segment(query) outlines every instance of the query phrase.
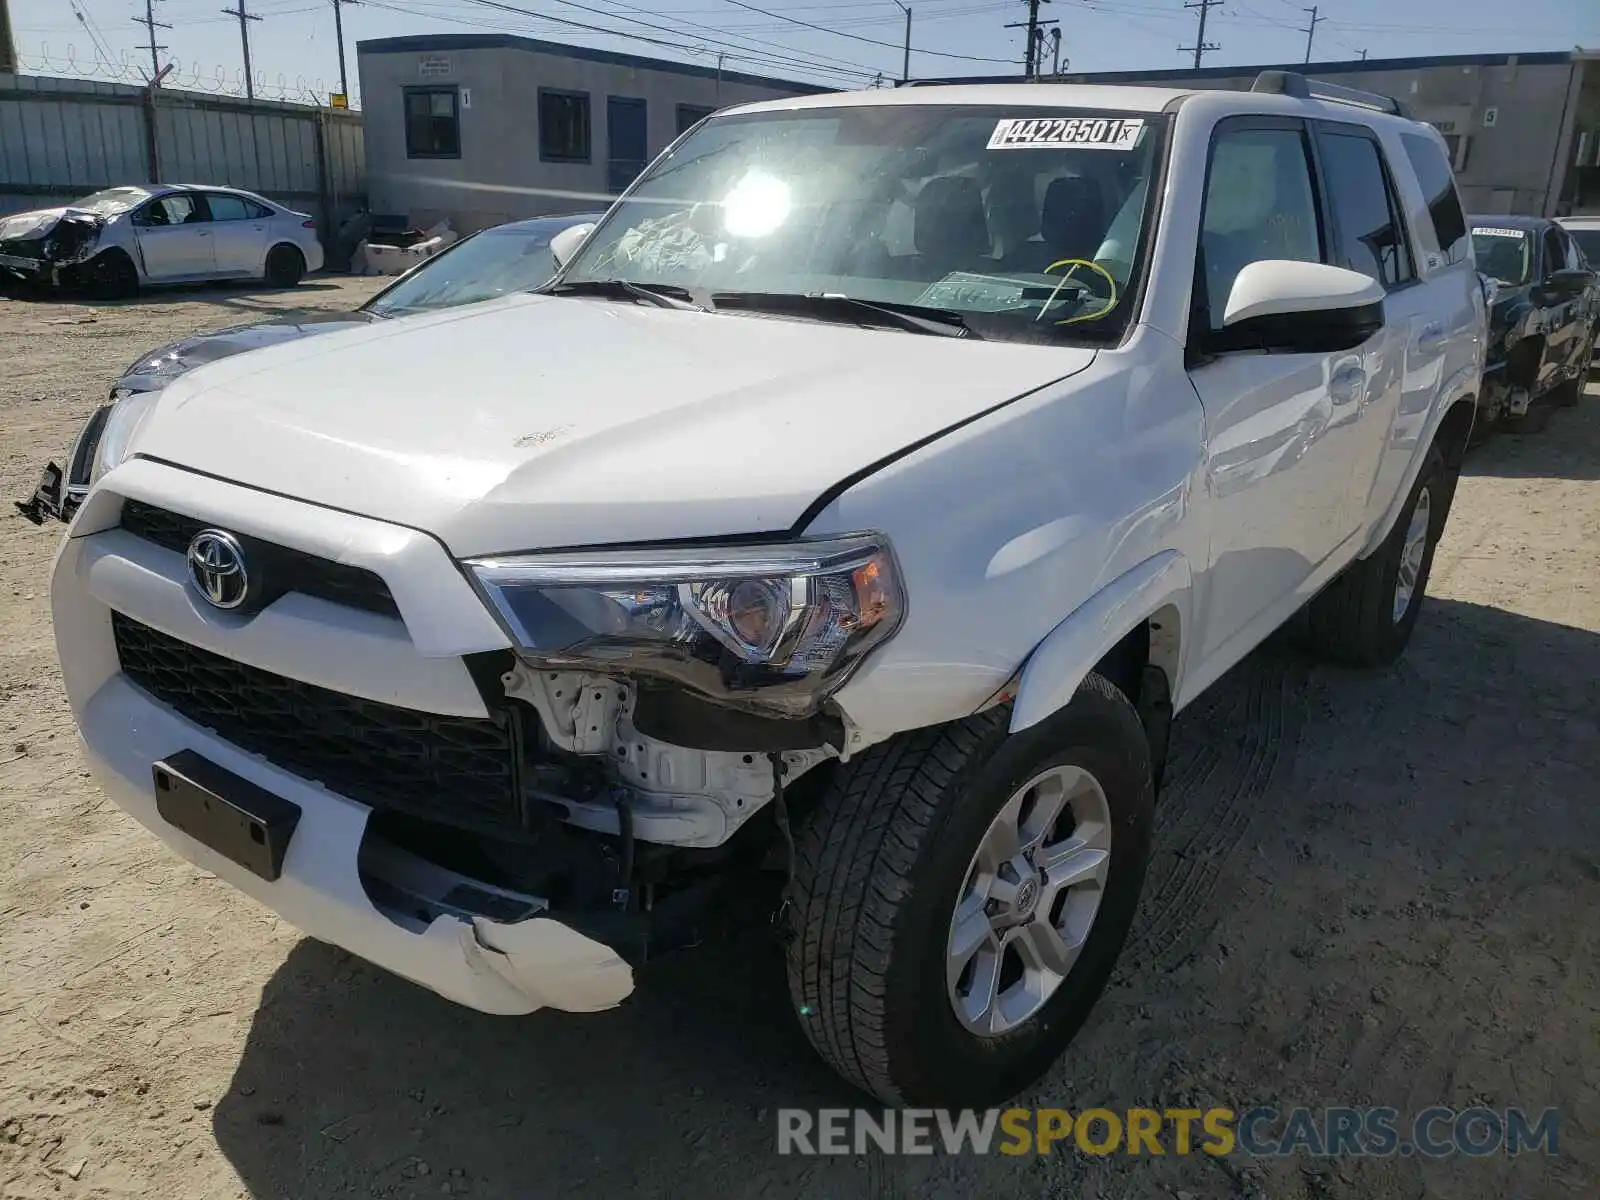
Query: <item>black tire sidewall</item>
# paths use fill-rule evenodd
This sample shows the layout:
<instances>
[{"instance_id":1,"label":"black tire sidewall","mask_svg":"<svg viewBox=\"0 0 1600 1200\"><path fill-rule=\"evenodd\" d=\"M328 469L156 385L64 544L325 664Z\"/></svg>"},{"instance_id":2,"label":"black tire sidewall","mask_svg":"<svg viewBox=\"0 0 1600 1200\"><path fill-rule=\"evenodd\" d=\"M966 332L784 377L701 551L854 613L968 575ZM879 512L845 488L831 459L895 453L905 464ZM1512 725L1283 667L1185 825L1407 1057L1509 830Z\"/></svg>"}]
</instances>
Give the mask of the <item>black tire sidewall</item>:
<instances>
[{"instance_id":1,"label":"black tire sidewall","mask_svg":"<svg viewBox=\"0 0 1600 1200\"><path fill-rule=\"evenodd\" d=\"M886 980L888 1057L897 1091L907 1103L956 1103L976 1107L1001 1102L1030 1086L1062 1052L1084 1022L1108 980L1134 916L1148 861L1153 811L1149 753L1134 711L1119 696L1120 714L1103 694L1083 693L1066 709L1036 726L1007 738L993 755L963 771L925 839L913 875L904 881L910 893L895 921L893 955ZM946 959L950 921L972 857L999 808L1031 777L1062 764L1079 765L1093 774L1106 794L1112 817L1111 859L1102 900L1088 942L1067 978L1038 1015L1019 1029L993 1038L979 1038L962 1027L947 996Z\"/></svg>"},{"instance_id":2,"label":"black tire sidewall","mask_svg":"<svg viewBox=\"0 0 1600 1200\"><path fill-rule=\"evenodd\" d=\"M1379 616L1388 629L1384 658L1391 660L1397 657L1407 644L1420 615L1437 543L1442 535L1453 499L1453 487L1440 450L1435 446L1429 449L1420 472L1384 551L1379 587L1387 602L1379 607ZM1424 487L1429 491L1430 504L1428 538L1422 562L1408 608L1399 621L1393 620L1393 601L1404 551L1406 535Z\"/></svg>"},{"instance_id":3,"label":"black tire sidewall","mask_svg":"<svg viewBox=\"0 0 1600 1200\"><path fill-rule=\"evenodd\" d=\"M304 275L304 259L298 250L291 246L280 244L269 250L265 264L265 276L268 282L279 287L295 287Z\"/></svg>"}]
</instances>

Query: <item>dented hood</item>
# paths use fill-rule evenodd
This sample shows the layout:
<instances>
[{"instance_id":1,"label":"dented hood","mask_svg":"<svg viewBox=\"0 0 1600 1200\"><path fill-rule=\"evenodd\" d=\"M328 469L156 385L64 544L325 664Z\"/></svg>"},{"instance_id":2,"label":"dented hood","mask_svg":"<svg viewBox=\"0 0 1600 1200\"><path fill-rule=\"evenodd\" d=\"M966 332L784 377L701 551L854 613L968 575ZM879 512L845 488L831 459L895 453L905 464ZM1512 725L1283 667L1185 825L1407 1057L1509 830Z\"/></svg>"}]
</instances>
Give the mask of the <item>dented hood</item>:
<instances>
[{"instance_id":1,"label":"dented hood","mask_svg":"<svg viewBox=\"0 0 1600 1200\"><path fill-rule=\"evenodd\" d=\"M519 295L447 312L389 321L257 350L198 368L164 389L129 450L236 482L428 531L459 555L786 530L832 485L964 420L1087 367L1092 349L938 337L741 314L701 313L592 299Z\"/></svg>"},{"instance_id":2,"label":"dented hood","mask_svg":"<svg viewBox=\"0 0 1600 1200\"><path fill-rule=\"evenodd\" d=\"M87 222L99 227L104 225L106 217L91 211L69 207L59 207L8 215L0 219L0 241L26 240L46 237L64 218L71 217Z\"/></svg>"}]
</instances>

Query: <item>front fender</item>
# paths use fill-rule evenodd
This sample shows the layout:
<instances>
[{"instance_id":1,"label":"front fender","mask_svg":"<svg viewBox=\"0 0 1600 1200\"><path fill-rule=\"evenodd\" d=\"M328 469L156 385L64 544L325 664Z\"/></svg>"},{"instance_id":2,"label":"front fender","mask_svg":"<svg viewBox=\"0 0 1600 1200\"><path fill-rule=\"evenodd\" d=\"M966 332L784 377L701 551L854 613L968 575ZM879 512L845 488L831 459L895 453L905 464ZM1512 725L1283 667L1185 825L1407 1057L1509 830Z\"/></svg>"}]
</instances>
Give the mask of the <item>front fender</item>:
<instances>
[{"instance_id":1,"label":"front fender","mask_svg":"<svg viewBox=\"0 0 1600 1200\"><path fill-rule=\"evenodd\" d=\"M1136 626L1162 609L1176 612L1176 629L1162 631L1165 652L1152 658L1167 671L1172 694L1178 694L1182 649L1190 620L1192 573L1188 560L1176 550L1166 550L1144 561L1114 579L1054 628L1030 655L1021 673L1009 728L1013 733L1030 727L1065 706L1093 667Z\"/></svg>"}]
</instances>

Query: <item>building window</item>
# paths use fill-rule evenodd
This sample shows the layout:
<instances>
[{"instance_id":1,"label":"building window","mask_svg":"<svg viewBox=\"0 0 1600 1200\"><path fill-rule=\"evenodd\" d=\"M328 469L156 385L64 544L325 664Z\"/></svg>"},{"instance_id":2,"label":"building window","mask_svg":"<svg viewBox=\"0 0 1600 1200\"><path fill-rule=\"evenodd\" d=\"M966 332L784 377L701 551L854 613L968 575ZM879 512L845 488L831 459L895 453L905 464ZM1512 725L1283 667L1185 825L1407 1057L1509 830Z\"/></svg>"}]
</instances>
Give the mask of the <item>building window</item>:
<instances>
[{"instance_id":1,"label":"building window","mask_svg":"<svg viewBox=\"0 0 1600 1200\"><path fill-rule=\"evenodd\" d=\"M677 117L677 133L681 135L703 119L716 112L715 108L685 104L679 104L676 111Z\"/></svg>"},{"instance_id":2,"label":"building window","mask_svg":"<svg viewBox=\"0 0 1600 1200\"><path fill-rule=\"evenodd\" d=\"M591 157L590 112L590 99L587 93L541 89L538 94L540 156L543 161L570 162L589 162Z\"/></svg>"},{"instance_id":3,"label":"building window","mask_svg":"<svg viewBox=\"0 0 1600 1200\"><path fill-rule=\"evenodd\" d=\"M458 89L454 86L432 87L409 87L404 90L407 158L460 158Z\"/></svg>"}]
</instances>

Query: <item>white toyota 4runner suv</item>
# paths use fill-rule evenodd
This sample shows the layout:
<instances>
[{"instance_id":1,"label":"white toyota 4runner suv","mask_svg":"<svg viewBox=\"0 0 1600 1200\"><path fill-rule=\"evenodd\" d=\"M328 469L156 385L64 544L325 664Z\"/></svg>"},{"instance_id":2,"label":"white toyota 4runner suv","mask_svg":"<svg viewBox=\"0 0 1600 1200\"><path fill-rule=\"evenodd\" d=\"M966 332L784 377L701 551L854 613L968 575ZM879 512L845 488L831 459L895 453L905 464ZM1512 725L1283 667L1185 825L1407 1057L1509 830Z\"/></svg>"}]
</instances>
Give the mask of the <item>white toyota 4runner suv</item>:
<instances>
[{"instance_id":1,"label":"white toyota 4runner suv","mask_svg":"<svg viewBox=\"0 0 1600 1200\"><path fill-rule=\"evenodd\" d=\"M1019 1092L1047 1068L1086 1018L1128 934L1148 854L1170 718L1300 609L1315 647L1346 663L1388 663L1411 635L1472 423L1485 339L1482 295L1441 137L1384 99L1272 73L1248 93L1075 86L936 87L811 97L730 109L703 122L664 152L596 227L560 238L561 273L535 293L297 342L217 362L119 405L98 435L93 487L58 553L52 603L63 675L94 773L114 800L171 846L307 931L465 1005L491 1013L607 1009L629 996L639 964L689 940L747 866L788 871L779 924L799 1023L833 1068L883 1101L985 1105Z\"/></svg>"}]
</instances>

